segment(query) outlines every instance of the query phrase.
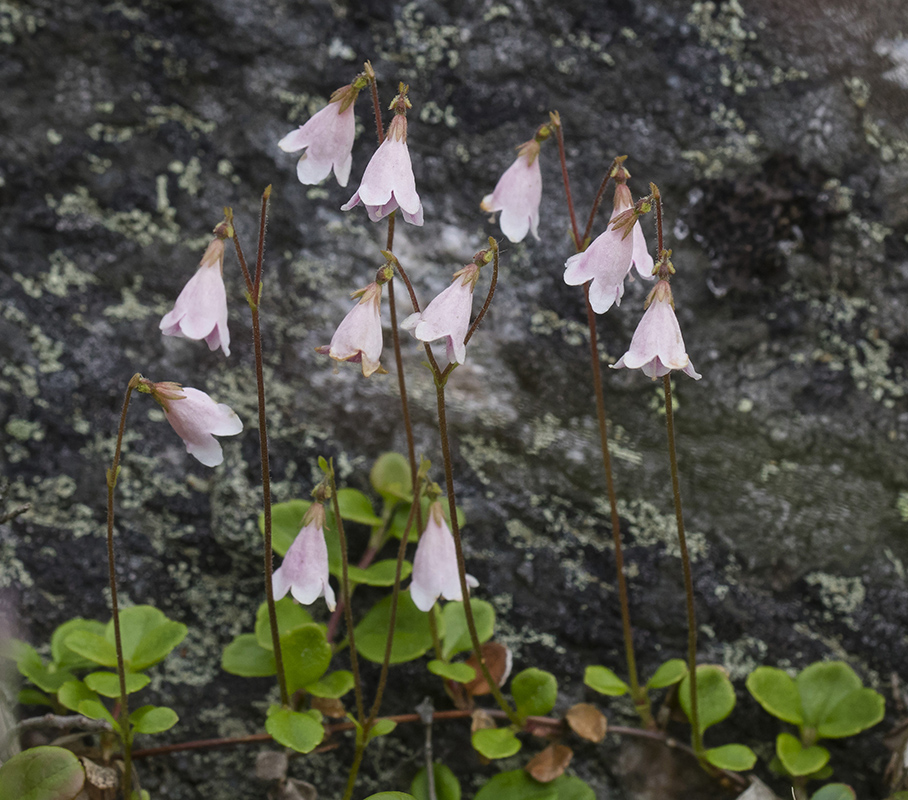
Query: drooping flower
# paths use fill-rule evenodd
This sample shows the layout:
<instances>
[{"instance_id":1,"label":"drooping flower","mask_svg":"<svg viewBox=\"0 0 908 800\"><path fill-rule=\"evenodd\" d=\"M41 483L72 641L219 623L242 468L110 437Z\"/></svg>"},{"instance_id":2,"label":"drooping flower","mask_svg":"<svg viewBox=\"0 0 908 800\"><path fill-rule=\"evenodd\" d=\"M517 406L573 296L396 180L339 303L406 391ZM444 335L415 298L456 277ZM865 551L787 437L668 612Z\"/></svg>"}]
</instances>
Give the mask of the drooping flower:
<instances>
[{"instance_id":1,"label":"drooping flower","mask_svg":"<svg viewBox=\"0 0 908 800\"><path fill-rule=\"evenodd\" d=\"M612 224L616 217L633 207L633 201L629 190L624 182L619 181L616 187L614 202L614 210L606 230L589 245L586 250L567 259L564 280L569 285L582 285L591 280L589 290L590 304L596 313L604 313L614 304L619 305L624 292L624 280L634 266L639 275L648 280L652 279L653 259L648 252L639 221L635 221L631 234L624 236L624 229L614 230Z\"/></svg>"},{"instance_id":2,"label":"drooping flower","mask_svg":"<svg viewBox=\"0 0 908 800\"><path fill-rule=\"evenodd\" d=\"M188 452L206 466L217 466L223 462L223 448L213 436L238 435L243 429L243 424L235 412L225 404L215 402L208 394L196 389L171 382L152 383L147 381L143 390L151 393L153 397L163 408L165 416L175 431L183 440Z\"/></svg>"},{"instance_id":3,"label":"drooping flower","mask_svg":"<svg viewBox=\"0 0 908 800\"><path fill-rule=\"evenodd\" d=\"M427 525L419 541L413 563L412 581L409 588L412 600L419 610L429 612L440 595L449 600L463 601L463 597L459 577L454 539L443 514L441 503L437 500L429 509ZM466 576L468 587L474 588L480 584L471 574Z\"/></svg>"},{"instance_id":4,"label":"drooping flower","mask_svg":"<svg viewBox=\"0 0 908 800\"><path fill-rule=\"evenodd\" d=\"M317 352L328 355L335 360L362 363L362 374L367 377L376 372L385 372L380 363L383 341L380 317L381 286L376 281L355 292L350 296L359 298L357 303L340 323L332 338L330 345L315 348Z\"/></svg>"},{"instance_id":5,"label":"drooping flower","mask_svg":"<svg viewBox=\"0 0 908 800\"><path fill-rule=\"evenodd\" d=\"M204 339L212 351L221 347L226 357L230 354L229 346L230 338L227 321L228 316L226 294L223 278L224 241L216 237L208 246L197 271L184 287L177 299L172 310L163 317L159 325L162 334L198 340Z\"/></svg>"},{"instance_id":6,"label":"drooping flower","mask_svg":"<svg viewBox=\"0 0 908 800\"><path fill-rule=\"evenodd\" d=\"M500 224L502 231L510 241L515 243L523 240L529 230L538 241L539 208L541 200L542 182L539 161L540 143L536 138L518 146L518 157L500 178L492 193L485 196L481 203L481 209L487 213L501 211Z\"/></svg>"},{"instance_id":7,"label":"drooping flower","mask_svg":"<svg viewBox=\"0 0 908 800\"><path fill-rule=\"evenodd\" d=\"M423 209L416 188L407 142L407 121L405 113L410 104L406 96L405 87L401 86L401 92L392 104L395 109L395 116L388 128L386 136L366 167L359 189L341 209L347 211L362 203L365 207L371 221L377 222L399 208L406 222L419 226L423 226Z\"/></svg>"},{"instance_id":8,"label":"drooping flower","mask_svg":"<svg viewBox=\"0 0 908 800\"><path fill-rule=\"evenodd\" d=\"M308 605L314 602L318 597L323 596L330 611L334 611L336 604L335 594L329 582L329 563L327 547L324 534L325 512L321 503L316 502L311 505L303 519L303 527L286 553L282 564L272 575L274 599L279 600L289 592L299 603Z\"/></svg>"},{"instance_id":9,"label":"drooping flower","mask_svg":"<svg viewBox=\"0 0 908 800\"><path fill-rule=\"evenodd\" d=\"M338 184L343 187L347 186L352 162L352 150L355 132L353 105L360 90L353 85L349 85L336 90L325 107L316 113L304 124L281 139L278 146L287 153L303 150L297 165L297 175L302 184L317 184L326 178L333 169Z\"/></svg>"},{"instance_id":10,"label":"drooping flower","mask_svg":"<svg viewBox=\"0 0 908 800\"><path fill-rule=\"evenodd\" d=\"M475 263L466 266L454 274L454 278L451 284L430 302L424 310L410 315L401 323L401 328L411 331L419 341L430 342L446 336L447 358L450 363L464 363L466 346L464 341L469 328L473 291L479 276L480 267Z\"/></svg>"},{"instance_id":11,"label":"drooping flower","mask_svg":"<svg viewBox=\"0 0 908 800\"><path fill-rule=\"evenodd\" d=\"M646 310L633 335L629 349L612 368L640 368L645 375L654 379L668 374L672 370L679 369L698 381L702 376L697 373L686 351L679 325L675 314L672 293L668 281L663 279L658 281L648 297Z\"/></svg>"}]
</instances>

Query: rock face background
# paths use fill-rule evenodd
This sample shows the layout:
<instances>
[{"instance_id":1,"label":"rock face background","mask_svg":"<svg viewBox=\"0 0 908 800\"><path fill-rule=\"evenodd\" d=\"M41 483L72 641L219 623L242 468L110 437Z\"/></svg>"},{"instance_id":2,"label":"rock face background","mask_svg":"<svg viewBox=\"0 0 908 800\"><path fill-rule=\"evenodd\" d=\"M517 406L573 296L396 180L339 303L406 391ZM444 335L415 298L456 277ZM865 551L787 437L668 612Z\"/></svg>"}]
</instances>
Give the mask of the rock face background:
<instances>
[{"instance_id":1,"label":"rock face background","mask_svg":"<svg viewBox=\"0 0 908 800\"><path fill-rule=\"evenodd\" d=\"M226 464L211 472L192 460L147 397L132 407L118 501L122 592L134 603L150 602L191 626L185 645L161 667L152 688L183 711L174 741L259 731L270 683L233 679L218 668L222 646L250 625L261 597L254 384L248 318L235 259L226 261L234 352L228 360L197 343L159 337L157 323L192 273L224 205L232 205L250 254L261 189L274 183L263 305L276 500L309 495L317 454L334 455L350 485L366 489L368 465L383 450L404 447L394 374L365 379L316 355L348 307L347 293L371 280L386 233L359 209L342 214L374 147L370 107L363 95L350 186L302 187L276 142L372 60L387 104L399 79L411 85L410 149L427 222L422 229L398 223L395 248L426 302L497 228L477 208L521 143L557 108L564 120L575 199L583 219L609 160L626 152L636 195L655 180L665 196L678 316L701 381L676 380L684 501L693 544L703 658L726 665L740 690L738 710L713 736L752 744L764 756L778 729L743 690L743 677L758 663L799 668L817 658L845 658L890 700L889 677L906 663L908 482L906 385L908 270L908 10L900 0L545 2L531 0L435 2L38 2L0 3L0 121L0 422L7 508L30 501L31 511L0 528L1 600L19 635L43 643L55 625L75 614L107 619L103 476L110 459L123 391L133 372L202 388L237 409L248 429L225 444ZM620 628L579 291L560 280L570 246L555 144L544 145L541 241L505 246L501 284L490 314L449 386L460 502L466 507L468 560L520 666L540 665L560 675L564 706L583 698L582 669L591 662L621 668ZM605 375L631 580L633 613L643 671L684 650L684 617L658 387L636 372ZM164 758L142 767L148 789L171 798L263 797L266 787L252 776L254 748ZM631 766L637 753L615 745L580 752L574 767L605 798L649 797ZM876 732L832 751L840 773L864 797L881 796L886 753ZM420 763L418 731L388 737L362 786L404 789ZM432 390L412 341L405 351L420 450L440 466ZM646 288L638 282L599 324L604 359L621 356L639 317ZM467 792L497 770L465 754L466 732L452 726L436 736L439 755L463 775ZM344 749L294 764L293 772L335 797L350 754ZM384 708L408 711L426 694L446 703L437 683L416 667L398 677ZM668 766L660 798L681 791Z\"/></svg>"}]
</instances>

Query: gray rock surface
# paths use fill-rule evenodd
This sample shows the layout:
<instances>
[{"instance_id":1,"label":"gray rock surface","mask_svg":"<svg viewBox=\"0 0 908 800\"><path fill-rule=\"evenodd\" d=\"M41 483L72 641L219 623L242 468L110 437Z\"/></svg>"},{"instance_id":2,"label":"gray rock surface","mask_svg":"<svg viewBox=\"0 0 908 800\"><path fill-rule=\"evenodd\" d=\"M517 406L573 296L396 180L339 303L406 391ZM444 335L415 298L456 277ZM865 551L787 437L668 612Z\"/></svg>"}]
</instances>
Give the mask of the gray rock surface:
<instances>
[{"instance_id":1,"label":"gray rock surface","mask_svg":"<svg viewBox=\"0 0 908 800\"><path fill-rule=\"evenodd\" d=\"M318 454L334 455L350 485L366 489L368 466L382 450L404 448L395 375L363 377L315 355L348 307L347 293L371 280L386 234L359 210L341 213L374 148L370 108L364 94L350 186L302 187L276 142L372 59L387 104L399 79L411 86L410 149L427 220L423 229L398 223L395 249L425 301L497 230L477 205L552 108L564 119L574 197L583 218L609 161L626 152L636 195L654 180L664 193L679 320L702 382L677 378L679 448L687 522L694 547L702 658L726 665L739 688L739 708L711 739L751 744L764 756L778 729L743 690L743 677L757 664L800 667L818 658L845 658L883 694L906 661L908 484L906 381L908 270L908 11L901 0L546 2L527 0L436 2L92 2L0 2L0 237L0 437L9 508L30 501L32 511L0 527L0 596L11 603L23 634L37 643L73 614L107 619L103 486L123 393L132 373L194 385L231 404L248 425L243 436L225 442L226 463L212 472L193 461L147 397L132 407L118 498L121 588L131 603L152 602L193 629L183 646L160 668L152 689L184 711L172 741L260 731L269 683L229 678L218 667L222 646L250 626L262 596L255 394L247 311L235 258L226 262L234 352L228 360L195 342L160 338L157 325L194 269L224 205L233 205L247 254L252 254L261 189L274 184L263 305L276 500L308 495ZM467 510L467 557L519 666L539 665L560 675L564 704L584 698L583 666L601 662L622 671L619 619L580 295L560 279L570 246L555 144L544 145L541 241L503 246L502 280L491 313L449 385L459 498ZM605 375L640 657L644 672L684 650L684 621L659 390L636 372ZM252 748L158 759L142 768L155 797L263 797ZM573 766L605 798L648 797L613 746L581 751ZM384 739L362 785L405 790L420 761L418 731ZM861 797L881 797L885 749L875 731L832 754ZM415 345L404 348L419 449L440 466L433 394ZM638 281L599 324L603 359L620 358L639 318L646 289ZM349 748L293 763L291 773L338 797ZM416 667L401 672L385 708L408 711L428 693L446 702L438 684ZM493 771L465 755L466 732L453 726L438 737L437 752L476 786Z\"/></svg>"}]
</instances>

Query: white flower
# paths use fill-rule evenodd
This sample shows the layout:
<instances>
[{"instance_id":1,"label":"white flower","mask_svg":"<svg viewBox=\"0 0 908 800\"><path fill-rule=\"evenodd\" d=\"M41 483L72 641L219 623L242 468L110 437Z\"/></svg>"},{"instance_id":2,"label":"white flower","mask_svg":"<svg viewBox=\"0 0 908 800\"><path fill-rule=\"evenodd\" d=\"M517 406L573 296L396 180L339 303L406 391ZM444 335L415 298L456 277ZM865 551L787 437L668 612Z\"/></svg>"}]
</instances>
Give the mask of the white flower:
<instances>
[{"instance_id":1,"label":"white flower","mask_svg":"<svg viewBox=\"0 0 908 800\"><path fill-rule=\"evenodd\" d=\"M421 611L429 612L440 595L448 600L463 601L463 596L459 577L454 540L443 514L441 503L436 501L430 508L426 527L419 541L413 563L412 579L409 589L414 603ZM472 588L479 585L477 580L471 575L466 575L467 586Z\"/></svg>"},{"instance_id":2,"label":"white flower","mask_svg":"<svg viewBox=\"0 0 908 800\"><path fill-rule=\"evenodd\" d=\"M345 212L362 203L366 208L371 221L377 222L399 208L406 221L418 226L423 225L423 209L416 188L407 142L407 119L402 113L397 113L389 126L386 137L372 157L364 173L359 189L342 208Z\"/></svg>"},{"instance_id":3,"label":"white flower","mask_svg":"<svg viewBox=\"0 0 908 800\"><path fill-rule=\"evenodd\" d=\"M378 283L374 282L352 294L353 298L359 296L359 300L339 325L332 338L330 345L317 347L316 352L328 355L335 360L361 363L363 375L367 378L376 371L385 372L379 362L382 350L383 342L380 315L381 288Z\"/></svg>"},{"instance_id":4,"label":"white flower","mask_svg":"<svg viewBox=\"0 0 908 800\"><path fill-rule=\"evenodd\" d=\"M679 369L698 381L702 376L697 373L686 351L679 325L674 311L672 294L668 280L659 280L648 297L646 310L633 335L629 350L612 368L640 368L645 375L654 379L668 374L672 370Z\"/></svg>"},{"instance_id":5,"label":"white flower","mask_svg":"<svg viewBox=\"0 0 908 800\"><path fill-rule=\"evenodd\" d=\"M446 336L447 356L449 363L465 363L465 338L469 328L473 291L479 275L479 266L474 263L466 266L454 274L454 281L428 304L423 311L412 314L403 321L401 328L411 331L419 341L430 342Z\"/></svg>"},{"instance_id":6,"label":"white flower","mask_svg":"<svg viewBox=\"0 0 908 800\"><path fill-rule=\"evenodd\" d=\"M323 506L319 503L313 503L305 515L303 527L286 553L281 565L273 574L273 584L274 600L281 600L289 591L299 603L309 605L319 597L323 595L330 612L336 608L335 594L329 582L329 563L327 547L324 534L325 514Z\"/></svg>"},{"instance_id":7,"label":"white flower","mask_svg":"<svg viewBox=\"0 0 908 800\"><path fill-rule=\"evenodd\" d=\"M486 212L501 211L500 225L503 232L511 242L521 242L529 230L538 241L539 208L541 200L542 182L538 156L540 151L539 141L532 140L520 145L518 157L501 177L492 193L485 196L481 203L481 209Z\"/></svg>"},{"instance_id":8,"label":"white flower","mask_svg":"<svg viewBox=\"0 0 908 800\"><path fill-rule=\"evenodd\" d=\"M163 317L159 325L162 334L198 340L204 339L212 351L221 346L225 356L229 356L230 337L227 322L228 311L223 275L224 241L217 237L208 246L197 271L184 287L170 312Z\"/></svg>"}]
</instances>

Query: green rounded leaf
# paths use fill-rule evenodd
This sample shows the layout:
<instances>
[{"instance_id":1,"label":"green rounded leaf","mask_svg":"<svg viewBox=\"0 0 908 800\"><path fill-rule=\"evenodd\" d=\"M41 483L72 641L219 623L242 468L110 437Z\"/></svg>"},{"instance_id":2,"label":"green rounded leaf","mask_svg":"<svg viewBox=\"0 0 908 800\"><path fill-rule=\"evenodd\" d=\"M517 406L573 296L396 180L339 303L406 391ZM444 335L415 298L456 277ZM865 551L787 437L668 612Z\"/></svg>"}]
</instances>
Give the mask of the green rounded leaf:
<instances>
[{"instance_id":1,"label":"green rounded leaf","mask_svg":"<svg viewBox=\"0 0 908 800\"><path fill-rule=\"evenodd\" d=\"M251 633L238 635L225 649L222 658L221 668L232 674L247 677L266 677L276 674L276 666L274 653L260 646L255 635Z\"/></svg>"},{"instance_id":2,"label":"green rounded leaf","mask_svg":"<svg viewBox=\"0 0 908 800\"><path fill-rule=\"evenodd\" d=\"M374 464L370 472L370 481L375 490L387 500L402 500L408 503L412 501L412 475L408 459L404 455L394 452L381 454Z\"/></svg>"},{"instance_id":3,"label":"green rounded leaf","mask_svg":"<svg viewBox=\"0 0 908 800\"><path fill-rule=\"evenodd\" d=\"M458 780L452 771L444 764L437 762L433 765L433 776L435 787L435 800L461 800L461 788ZM416 800L430 800L428 775L424 767L417 774L410 785L410 791Z\"/></svg>"},{"instance_id":4,"label":"green rounded leaf","mask_svg":"<svg viewBox=\"0 0 908 800\"><path fill-rule=\"evenodd\" d=\"M283 745L302 753L310 752L321 743L324 736L324 728L316 712L298 712L277 706L271 706L265 725L267 732L278 742Z\"/></svg>"},{"instance_id":5,"label":"green rounded leaf","mask_svg":"<svg viewBox=\"0 0 908 800\"><path fill-rule=\"evenodd\" d=\"M883 719L885 711L885 700L879 693L869 688L862 688L847 695L828 711L826 716L820 723L817 729L819 736L825 738L840 738L854 735L877 724Z\"/></svg>"},{"instance_id":6,"label":"green rounded leaf","mask_svg":"<svg viewBox=\"0 0 908 800\"><path fill-rule=\"evenodd\" d=\"M315 696L323 698L337 699L348 693L354 686L354 676L350 671L344 670L338 670L305 687L306 691Z\"/></svg>"},{"instance_id":7,"label":"green rounded leaf","mask_svg":"<svg viewBox=\"0 0 908 800\"><path fill-rule=\"evenodd\" d=\"M472 643L466 620L463 601L453 601L445 604L442 613L444 623L443 652L444 659L448 660L458 653L473 650ZM484 643L493 637L495 622L495 613L491 603L473 598L470 603L478 636L480 643Z\"/></svg>"},{"instance_id":8,"label":"green rounded leaf","mask_svg":"<svg viewBox=\"0 0 908 800\"><path fill-rule=\"evenodd\" d=\"M395 583L396 569L396 559L385 559L376 562L364 569L351 565L347 568L349 579L353 582L374 586L389 587ZM407 579L412 571L412 564L406 560L402 562L401 580Z\"/></svg>"},{"instance_id":9,"label":"green rounded leaf","mask_svg":"<svg viewBox=\"0 0 908 800\"><path fill-rule=\"evenodd\" d=\"M611 696L621 696L629 691L629 686L611 670L603 666L595 665L586 667L584 675L584 684L598 692L604 695Z\"/></svg>"},{"instance_id":10,"label":"green rounded leaf","mask_svg":"<svg viewBox=\"0 0 908 800\"><path fill-rule=\"evenodd\" d=\"M829 751L817 744L805 749L799 739L788 733L780 733L776 741L776 752L784 768L793 776L805 776L816 772L826 765L830 757Z\"/></svg>"},{"instance_id":11,"label":"green rounded leaf","mask_svg":"<svg viewBox=\"0 0 908 800\"><path fill-rule=\"evenodd\" d=\"M65 644L67 648L90 663L110 667L117 667L117 655L115 645L104 636L89 630L77 629L65 637Z\"/></svg>"},{"instance_id":12,"label":"green rounded leaf","mask_svg":"<svg viewBox=\"0 0 908 800\"><path fill-rule=\"evenodd\" d=\"M65 640L70 634L80 630L103 636L105 632L105 624L96 620L90 620L77 617L66 621L56 628L51 637L51 651L54 662L61 666L74 670L89 669L94 667L95 662L85 658L68 647Z\"/></svg>"},{"instance_id":13,"label":"green rounded leaf","mask_svg":"<svg viewBox=\"0 0 908 800\"><path fill-rule=\"evenodd\" d=\"M375 514L371 501L364 493L352 488L343 488L338 490L337 498L342 520L363 524L372 527L382 525L383 520Z\"/></svg>"},{"instance_id":14,"label":"green rounded leaf","mask_svg":"<svg viewBox=\"0 0 908 800\"><path fill-rule=\"evenodd\" d=\"M803 726L817 728L827 717L834 707L848 695L862 688L862 683L852 668L842 661L817 662L806 667L796 678L796 684L800 695L803 712Z\"/></svg>"},{"instance_id":15,"label":"green rounded leaf","mask_svg":"<svg viewBox=\"0 0 908 800\"><path fill-rule=\"evenodd\" d=\"M43 705L52 706L54 705L48 696L34 689L22 689L17 696L17 700L20 705Z\"/></svg>"},{"instance_id":16,"label":"green rounded leaf","mask_svg":"<svg viewBox=\"0 0 908 800\"><path fill-rule=\"evenodd\" d=\"M113 724L115 721L110 713L100 700L98 694L81 681L70 681L62 686L57 695L59 702L66 707L92 719L103 719Z\"/></svg>"},{"instance_id":17,"label":"green rounded leaf","mask_svg":"<svg viewBox=\"0 0 908 800\"><path fill-rule=\"evenodd\" d=\"M747 677L746 686L749 692L767 712L785 721L798 725L802 724L803 718L800 695L795 681L781 669L763 666L757 668Z\"/></svg>"},{"instance_id":18,"label":"green rounded leaf","mask_svg":"<svg viewBox=\"0 0 908 800\"><path fill-rule=\"evenodd\" d=\"M558 780L548 783L538 783L522 769L499 773L484 784L476 794L474 800L559 800L558 790L556 786Z\"/></svg>"},{"instance_id":19,"label":"green rounded leaf","mask_svg":"<svg viewBox=\"0 0 908 800\"><path fill-rule=\"evenodd\" d=\"M472 745L480 754L489 759L505 758L515 755L521 748L521 743L510 728L490 728L478 730L472 734Z\"/></svg>"},{"instance_id":20,"label":"green rounded leaf","mask_svg":"<svg viewBox=\"0 0 908 800\"><path fill-rule=\"evenodd\" d=\"M661 689L675 684L682 680L688 673L688 668L687 664L683 659L675 658L667 661L658 667L656 671L646 684L646 688L651 689Z\"/></svg>"},{"instance_id":21,"label":"green rounded leaf","mask_svg":"<svg viewBox=\"0 0 908 800\"><path fill-rule=\"evenodd\" d=\"M518 713L524 716L541 716L549 713L555 705L557 698L557 680L552 673L535 668L529 668L520 672L511 681L511 692L516 704Z\"/></svg>"},{"instance_id":22,"label":"green rounded leaf","mask_svg":"<svg viewBox=\"0 0 908 800\"><path fill-rule=\"evenodd\" d=\"M412 795L406 793L394 791L387 792L382 792L368 796L365 800L415 800Z\"/></svg>"},{"instance_id":23,"label":"green rounded leaf","mask_svg":"<svg viewBox=\"0 0 908 800\"><path fill-rule=\"evenodd\" d=\"M706 760L714 766L718 768L733 771L747 771L753 768L758 757L749 747L738 744L728 744L722 746L708 749L705 753Z\"/></svg>"},{"instance_id":24,"label":"green rounded leaf","mask_svg":"<svg viewBox=\"0 0 908 800\"><path fill-rule=\"evenodd\" d=\"M433 646L433 642L427 613L420 611L413 602L408 591L400 592L390 663L394 664L413 660L422 656ZM355 628L355 637L357 650L364 658L377 663L383 662L390 624L390 609L392 597L388 596L380 601L372 608Z\"/></svg>"},{"instance_id":25,"label":"green rounded leaf","mask_svg":"<svg viewBox=\"0 0 908 800\"><path fill-rule=\"evenodd\" d=\"M811 800L856 800L856 794L852 788L844 784L838 783L825 785L812 795ZM889 800L893 800L897 795L889 797ZM908 795L908 793L899 793L904 794Z\"/></svg>"},{"instance_id":26,"label":"green rounded leaf","mask_svg":"<svg viewBox=\"0 0 908 800\"><path fill-rule=\"evenodd\" d=\"M0 797L18 800L73 800L82 790L85 778L84 768L76 756L70 751L60 747L41 746L31 748L12 757L0 767Z\"/></svg>"},{"instance_id":27,"label":"green rounded leaf","mask_svg":"<svg viewBox=\"0 0 908 800\"><path fill-rule=\"evenodd\" d=\"M332 651L331 647L327 642L324 630L320 625L310 624L295 629L281 637L281 650L288 689L291 693L317 681L325 674L331 661Z\"/></svg>"},{"instance_id":28,"label":"green rounded leaf","mask_svg":"<svg viewBox=\"0 0 908 800\"><path fill-rule=\"evenodd\" d=\"M307 610L288 595L275 603L279 636L283 636L296 628L313 623L313 619ZM263 602L259 607L256 614L255 629L256 640L261 647L270 651L274 650L267 602Z\"/></svg>"},{"instance_id":29,"label":"green rounded leaf","mask_svg":"<svg viewBox=\"0 0 908 800\"><path fill-rule=\"evenodd\" d=\"M178 716L173 709L166 707L158 707L151 705L141 707L130 713L129 719L136 733L151 734L162 732L171 729L178 721Z\"/></svg>"},{"instance_id":30,"label":"green rounded leaf","mask_svg":"<svg viewBox=\"0 0 908 800\"><path fill-rule=\"evenodd\" d=\"M390 719L377 719L369 731L368 742L375 738L389 734L397 727L397 723Z\"/></svg>"},{"instance_id":31,"label":"green rounded leaf","mask_svg":"<svg viewBox=\"0 0 908 800\"><path fill-rule=\"evenodd\" d=\"M709 727L727 718L735 706L736 699L734 689L726 673L720 668L714 665L702 665L697 667L698 717L701 734ZM686 675L680 684L678 695L680 705L690 720L691 713L690 675Z\"/></svg>"},{"instance_id":32,"label":"green rounded leaf","mask_svg":"<svg viewBox=\"0 0 908 800\"><path fill-rule=\"evenodd\" d=\"M120 613L120 623L123 654L127 668L131 671L140 671L164 659L185 637L188 631L186 625L171 620L160 610L147 604L124 608ZM105 636L112 647L115 640L113 620L106 625ZM67 637L66 644L72 648L71 637Z\"/></svg>"},{"instance_id":33,"label":"green rounded leaf","mask_svg":"<svg viewBox=\"0 0 908 800\"><path fill-rule=\"evenodd\" d=\"M118 674L109 672L98 671L85 676L84 681L88 687L99 694L109 698L117 698L121 695ZM142 689L150 682L150 678L143 674L129 673L125 674L126 690L128 694L136 692Z\"/></svg>"},{"instance_id":34,"label":"green rounded leaf","mask_svg":"<svg viewBox=\"0 0 908 800\"><path fill-rule=\"evenodd\" d=\"M44 691L52 694L57 692L64 683L75 680L75 676L66 668L61 667L55 663L47 665L32 646L20 640L12 640L9 644L11 651L11 655L15 658L18 671L27 679ZM92 666L96 665L86 660Z\"/></svg>"},{"instance_id":35,"label":"green rounded leaf","mask_svg":"<svg viewBox=\"0 0 908 800\"><path fill-rule=\"evenodd\" d=\"M437 660L431 660L427 666L429 671L434 674L447 679L460 683L468 683L472 681L476 678L476 672L474 668L464 663L450 663Z\"/></svg>"},{"instance_id":36,"label":"green rounded leaf","mask_svg":"<svg viewBox=\"0 0 908 800\"><path fill-rule=\"evenodd\" d=\"M578 777L566 775L563 775L552 782L557 794L557 800L596 800L596 796L594 791L589 785Z\"/></svg>"},{"instance_id":37,"label":"green rounded leaf","mask_svg":"<svg viewBox=\"0 0 908 800\"><path fill-rule=\"evenodd\" d=\"M281 503L272 504L271 510L272 532L272 548L279 556L284 556L302 529L302 520L311 504L311 501L297 499ZM258 521L260 533L264 536L264 512L260 512Z\"/></svg>"}]
</instances>

